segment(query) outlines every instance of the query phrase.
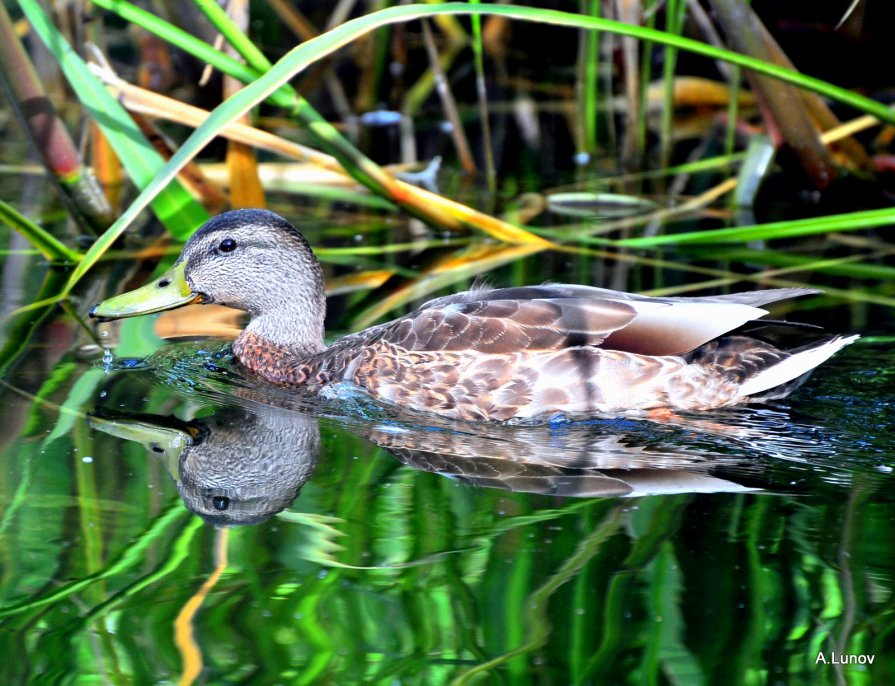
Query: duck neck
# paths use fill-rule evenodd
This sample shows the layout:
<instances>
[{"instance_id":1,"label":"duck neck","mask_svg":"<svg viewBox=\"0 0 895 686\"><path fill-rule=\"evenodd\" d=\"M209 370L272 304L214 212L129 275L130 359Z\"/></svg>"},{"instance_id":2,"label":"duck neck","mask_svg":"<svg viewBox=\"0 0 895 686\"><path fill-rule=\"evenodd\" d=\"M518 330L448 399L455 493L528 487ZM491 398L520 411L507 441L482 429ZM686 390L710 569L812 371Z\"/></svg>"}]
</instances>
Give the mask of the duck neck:
<instances>
[{"instance_id":1,"label":"duck neck","mask_svg":"<svg viewBox=\"0 0 895 686\"><path fill-rule=\"evenodd\" d=\"M290 385L297 383L296 374L301 375L300 366L312 356L326 349L323 337L325 309L312 306L301 311L296 307L292 311L280 309L275 313L255 316L233 344L233 352L237 359L252 372L273 383Z\"/></svg>"}]
</instances>

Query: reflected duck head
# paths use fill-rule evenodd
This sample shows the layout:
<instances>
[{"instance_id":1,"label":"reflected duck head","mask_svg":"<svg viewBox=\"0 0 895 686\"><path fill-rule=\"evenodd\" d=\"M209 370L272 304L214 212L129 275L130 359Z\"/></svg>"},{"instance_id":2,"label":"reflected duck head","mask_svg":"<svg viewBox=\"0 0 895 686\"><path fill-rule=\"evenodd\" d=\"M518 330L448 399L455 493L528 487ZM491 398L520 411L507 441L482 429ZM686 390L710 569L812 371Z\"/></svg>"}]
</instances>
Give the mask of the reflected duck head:
<instances>
[{"instance_id":1,"label":"reflected duck head","mask_svg":"<svg viewBox=\"0 0 895 686\"><path fill-rule=\"evenodd\" d=\"M175 480L179 494L187 508L214 526L235 526L261 523L290 505L315 468L319 453L319 432L316 419L295 413L251 413L235 409L198 421L184 422L175 418L149 415L114 415L108 412L96 412L87 419L91 427L117 437L142 443L150 453L162 459L168 471Z\"/></svg>"}]
</instances>

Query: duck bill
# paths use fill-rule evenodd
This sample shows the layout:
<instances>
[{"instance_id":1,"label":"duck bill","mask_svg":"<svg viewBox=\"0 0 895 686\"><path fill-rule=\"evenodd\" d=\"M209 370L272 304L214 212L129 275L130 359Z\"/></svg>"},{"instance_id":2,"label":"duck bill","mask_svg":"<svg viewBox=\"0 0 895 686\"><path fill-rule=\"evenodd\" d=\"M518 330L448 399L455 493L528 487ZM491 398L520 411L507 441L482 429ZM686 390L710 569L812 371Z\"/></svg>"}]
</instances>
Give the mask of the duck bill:
<instances>
[{"instance_id":1,"label":"duck bill","mask_svg":"<svg viewBox=\"0 0 895 686\"><path fill-rule=\"evenodd\" d=\"M171 418L142 415L127 416L96 413L87 415L87 423L90 428L124 440L140 443L150 452L160 458L173 478L179 480L177 468L179 458L185 449L200 440L200 429L195 425Z\"/></svg>"},{"instance_id":2,"label":"duck bill","mask_svg":"<svg viewBox=\"0 0 895 686\"><path fill-rule=\"evenodd\" d=\"M139 288L106 300L92 308L89 314L100 321L106 321L154 313L177 308L201 300L201 295L193 292L187 283L184 275L186 260L181 260L154 281Z\"/></svg>"}]
</instances>

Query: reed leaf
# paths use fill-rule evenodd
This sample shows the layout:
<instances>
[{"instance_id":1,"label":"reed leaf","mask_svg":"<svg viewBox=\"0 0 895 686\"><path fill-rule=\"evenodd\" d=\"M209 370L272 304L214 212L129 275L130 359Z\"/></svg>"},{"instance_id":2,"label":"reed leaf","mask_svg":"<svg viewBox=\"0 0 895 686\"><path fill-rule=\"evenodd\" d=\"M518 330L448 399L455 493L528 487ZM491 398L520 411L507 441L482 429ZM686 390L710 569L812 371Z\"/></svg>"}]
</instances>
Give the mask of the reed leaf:
<instances>
[{"instance_id":1,"label":"reed leaf","mask_svg":"<svg viewBox=\"0 0 895 686\"><path fill-rule=\"evenodd\" d=\"M81 253L69 248L44 229L20 213L13 207L0 199L0 219L11 228L22 234L39 252L44 258L51 262L77 263L81 258Z\"/></svg>"},{"instance_id":2,"label":"reed leaf","mask_svg":"<svg viewBox=\"0 0 895 686\"><path fill-rule=\"evenodd\" d=\"M857 254L831 259L766 249L762 250L742 248L721 248L714 246L710 248L696 248L688 249L688 253L716 260L725 260L768 265L779 267L799 267L805 271L814 273L821 272L827 274L862 279L877 279L895 283L895 267L881 264L874 264L867 262L877 256L869 254Z\"/></svg>"},{"instance_id":3,"label":"reed leaf","mask_svg":"<svg viewBox=\"0 0 895 686\"><path fill-rule=\"evenodd\" d=\"M34 297L34 302L5 315L0 321L5 327L5 339L0 350L0 375L7 375L10 369L20 361L31 345L32 338L52 311L59 298L58 293L64 282L65 277L61 270L50 269L46 272L41 285ZM29 311L31 316L21 316Z\"/></svg>"},{"instance_id":4,"label":"reed leaf","mask_svg":"<svg viewBox=\"0 0 895 686\"><path fill-rule=\"evenodd\" d=\"M81 103L98 124L136 186L141 189L146 188L164 165L164 161L117 100L109 94L105 87L63 37L44 12L36 0L19 0L19 5L37 34L58 62L69 83L77 95ZM172 234L181 237L187 235L209 217L203 207L174 179L152 193L151 204L155 213ZM113 241L109 240L110 232L106 231L97 243L107 249Z\"/></svg>"},{"instance_id":5,"label":"reed leaf","mask_svg":"<svg viewBox=\"0 0 895 686\"><path fill-rule=\"evenodd\" d=\"M149 547L179 525L194 531L196 527L196 520L188 520L185 525L180 523L189 513L179 501L166 509L165 513L154 520L144 532L114 561L105 568L82 578L71 581L57 588L48 590L45 594L17 603L9 604L0 609L0 617L6 617L23 612L28 612L58 601L83 591L101 580L112 577L145 561L145 556Z\"/></svg>"},{"instance_id":6,"label":"reed leaf","mask_svg":"<svg viewBox=\"0 0 895 686\"><path fill-rule=\"evenodd\" d=\"M252 81L260 75L258 71L208 44L204 41L173 25L148 11L128 2L117 0L91 0L93 4L110 11L152 33L226 74L247 82ZM270 98L273 103L288 108L292 103L292 97L286 89Z\"/></svg>"},{"instance_id":7,"label":"reed leaf","mask_svg":"<svg viewBox=\"0 0 895 686\"><path fill-rule=\"evenodd\" d=\"M431 224L456 231L472 228L480 230L501 241L547 245L545 239L505 222L486 215L454 201L396 179L359 150L287 84L288 77L269 95L271 102L288 109L320 147L334 157L354 179L411 214ZM255 76L268 72L270 63L222 10L213 3L202 2L201 8L212 23L250 65L248 73L245 66L176 27L145 11L120 0L94 0L97 4L117 12L123 17L132 19L142 26L214 66L229 75L248 83Z\"/></svg>"},{"instance_id":8,"label":"reed leaf","mask_svg":"<svg viewBox=\"0 0 895 686\"><path fill-rule=\"evenodd\" d=\"M774 222L758 225L689 232L658 236L625 239L613 241L613 245L642 248L676 244L692 244L758 241L822 234L837 231L852 231L873 228L895 224L895 209L885 208L880 209L797 220Z\"/></svg>"},{"instance_id":9,"label":"reed leaf","mask_svg":"<svg viewBox=\"0 0 895 686\"><path fill-rule=\"evenodd\" d=\"M473 6L457 3L429 5L405 5L388 8L347 22L313 39L295 47L262 76L255 80L239 93L218 106L206 121L192 134L171 159L114 224L88 252L73 273L66 287L67 294L135 218L174 178L177 172L223 129L251 108L280 90L282 86L312 63L332 53L372 30L387 25L443 14L470 15L495 15L568 27L607 31L677 47L683 50L730 62L811 90L876 116L887 122L895 123L895 113L885 106L870 99L803 74L692 40L653 30L596 17L586 17L563 12L505 5ZM93 0L98 5L114 9L128 4L109 0ZM245 75L248 68L238 65Z\"/></svg>"},{"instance_id":10,"label":"reed leaf","mask_svg":"<svg viewBox=\"0 0 895 686\"><path fill-rule=\"evenodd\" d=\"M29 134L47 169L54 177L62 191L61 198L71 210L73 215L90 233L98 233L108 227L114 220L111 207L104 197L95 177L85 166L79 150L72 139L64 122L57 112L46 92L29 57L16 33L5 7L0 4L0 83L16 116ZM41 103L41 107L35 107L34 103Z\"/></svg>"}]
</instances>

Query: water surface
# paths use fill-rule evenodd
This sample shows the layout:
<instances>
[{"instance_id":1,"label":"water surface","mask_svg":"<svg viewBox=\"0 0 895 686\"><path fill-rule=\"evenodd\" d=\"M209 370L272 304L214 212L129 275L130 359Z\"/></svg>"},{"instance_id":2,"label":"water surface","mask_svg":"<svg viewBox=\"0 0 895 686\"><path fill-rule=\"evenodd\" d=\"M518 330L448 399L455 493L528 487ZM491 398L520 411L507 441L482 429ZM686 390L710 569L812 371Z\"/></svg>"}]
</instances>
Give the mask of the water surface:
<instances>
[{"instance_id":1,"label":"water surface","mask_svg":"<svg viewBox=\"0 0 895 686\"><path fill-rule=\"evenodd\" d=\"M0 636L4 654L18 657L2 665L3 683L401 683L788 683L887 683L895 681L892 622L895 557L892 546L893 387L891 318L883 308L870 335L841 352L786 403L657 421L609 419L511 427L439 422L379 407L348 390L326 400L255 387L241 379L224 342L162 343L152 332L165 327L146 317L98 339L115 347L114 362L105 361L64 312L49 315L5 374L0 503ZM873 664L823 664L835 655L873 656Z\"/></svg>"}]
</instances>

